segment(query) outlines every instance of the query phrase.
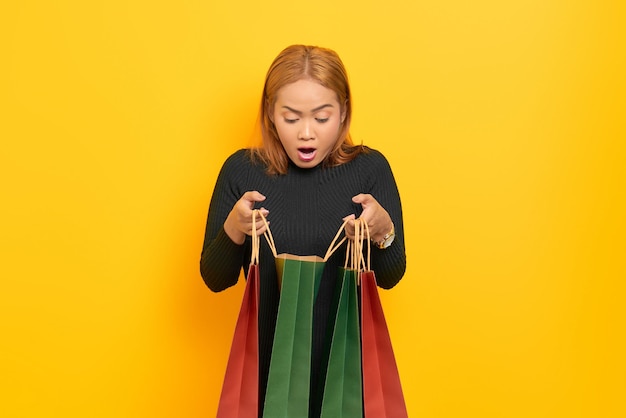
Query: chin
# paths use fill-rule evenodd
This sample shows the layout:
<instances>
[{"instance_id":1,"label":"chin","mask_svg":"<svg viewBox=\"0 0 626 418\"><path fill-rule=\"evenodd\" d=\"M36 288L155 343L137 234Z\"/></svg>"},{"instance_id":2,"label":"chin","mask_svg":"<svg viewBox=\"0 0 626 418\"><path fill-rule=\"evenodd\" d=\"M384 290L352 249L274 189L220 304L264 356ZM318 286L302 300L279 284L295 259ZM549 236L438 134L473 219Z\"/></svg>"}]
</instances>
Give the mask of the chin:
<instances>
[{"instance_id":1,"label":"chin","mask_svg":"<svg viewBox=\"0 0 626 418\"><path fill-rule=\"evenodd\" d=\"M320 163L315 161L306 162L298 161L294 164L300 168L312 168L318 165Z\"/></svg>"}]
</instances>

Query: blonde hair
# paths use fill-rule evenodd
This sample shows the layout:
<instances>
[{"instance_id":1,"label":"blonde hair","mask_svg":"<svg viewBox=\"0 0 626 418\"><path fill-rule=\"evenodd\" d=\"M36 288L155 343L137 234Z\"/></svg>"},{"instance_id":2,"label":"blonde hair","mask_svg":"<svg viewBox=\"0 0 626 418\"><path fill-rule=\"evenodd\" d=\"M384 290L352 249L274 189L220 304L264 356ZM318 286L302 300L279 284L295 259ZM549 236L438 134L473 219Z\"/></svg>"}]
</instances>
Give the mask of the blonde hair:
<instances>
[{"instance_id":1,"label":"blonde hair","mask_svg":"<svg viewBox=\"0 0 626 418\"><path fill-rule=\"evenodd\" d=\"M332 50L315 46L299 45L293 45L284 49L274 60L267 73L261 100L259 118L262 142L262 147L252 148L252 156L258 158L265 163L269 174L286 174L289 163L289 159L281 143L275 126L271 118L276 99L277 92L286 85L304 79L310 79L335 92L345 117L336 143L324 162L325 166L335 166L348 162L354 158L361 152L363 147L354 147L349 131L352 110L350 89L346 70L337 53Z\"/></svg>"}]
</instances>

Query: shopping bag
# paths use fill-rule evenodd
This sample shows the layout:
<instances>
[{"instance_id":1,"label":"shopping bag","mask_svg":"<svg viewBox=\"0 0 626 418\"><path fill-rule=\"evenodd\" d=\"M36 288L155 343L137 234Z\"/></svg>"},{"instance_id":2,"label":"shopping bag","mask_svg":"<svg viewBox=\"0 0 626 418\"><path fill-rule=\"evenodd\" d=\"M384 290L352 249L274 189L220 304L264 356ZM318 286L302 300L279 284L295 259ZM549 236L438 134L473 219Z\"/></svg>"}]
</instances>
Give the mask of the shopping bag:
<instances>
[{"instance_id":1,"label":"shopping bag","mask_svg":"<svg viewBox=\"0 0 626 418\"><path fill-rule=\"evenodd\" d=\"M322 403L321 418L361 418L363 414L362 393L361 348L357 286L357 278L358 272L355 266L340 268L337 284L335 312L334 316L335 320L330 345Z\"/></svg>"},{"instance_id":2,"label":"shopping bag","mask_svg":"<svg viewBox=\"0 0 626 418\"><path fill-rule=\"evenodd\" d=\"M365 262L365 266L359 275L361 298L361 324L364 410L366 418L404 418L408 416L399 373L389 333L378 291L375 274L370 268L369 258L369 231L366 224L363 225L367 237L362 241L368 243L368 252Z\"/></svg>"},{"instance_id":3,"label":"shopping bag","mask_svg":"<svg viewBox=\"0 0 626 418\"><path fill-rule=\"evenodd\" d=\"M291 257L287 255L279 255L276 259L278 274L282 279L280 298L265 400L264 417L307 417L309 408L310 375L313 307L316 289L324 267L323 260L312 257Z\"/></svg>"},{"instance_id":4,"label":"shopping bag","mask_svg":"<svg viewBox=\"0 0 626 418\"><path fill-rule=\"evenodd\" d=\"M277 254L272 235L267 225L268 234L266 237L274 254L280 291L280 297L264 406L264 417L277 418L307 417L309 412L313 307L326 261L345 239L335 244L343 228L343 224L324 258L316 256L299 256L288 254Z\"/></svg>"},{"instance_id":5,"label":"shopping bag","mask_svg":"<svg viewBox=\"0 0 626 418\"><path fill-rule=\"evenodd\" d=\"M258 368L258 314L259 292L259 267L258 263L259 245L259 237L252 235L252 255L242 302L235 329L218 407L217 418L249 418L258 416L258 381L259 377ZM253 230L256 230L255 220L257 211L253 212Z\"/></svg>"},{"instance_id":6,"label":"shopping bag","mask_svg":"<svg viewBox=\"0 0 626 418\"><path fill-rule=\"evenodd\" d=\"M365 271L360 273L362 333L363 390L365 414L365 418L399 418L408 416L399 374L390 337L379 296L374 271Z\"/></svg>"}]
</instances>

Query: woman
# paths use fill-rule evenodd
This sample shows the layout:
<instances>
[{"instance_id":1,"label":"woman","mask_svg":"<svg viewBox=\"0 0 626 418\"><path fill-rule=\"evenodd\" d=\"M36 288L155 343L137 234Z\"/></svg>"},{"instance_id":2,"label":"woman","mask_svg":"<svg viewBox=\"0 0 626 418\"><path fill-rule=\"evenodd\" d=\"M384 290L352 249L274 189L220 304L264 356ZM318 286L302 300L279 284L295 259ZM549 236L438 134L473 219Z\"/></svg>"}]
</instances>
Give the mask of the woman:
<instances>
[{"instance_id":1,"label":"woman","mask_svg":"<svg viewBox=\"0 0 626 418\"><path fill-rule=\"evenodd\" d=\"M367 147L353 145L349 132L352 106L347 73L338 55L332 50L311 46L293 45L282 51L273 62L267 74L260 108L261 126L263 143L261 147L236 151L225 161L217 180L210 205L200 265L203 279L211 290L218 292L236 284L242 268L247 272L250 261L251 234L262 234L266 227L259 219L256 223L256 230L252 232L252 209L259 209L270 220L272 233L279 253L323 256L342 223L347 219L346 234L350 239L354 239L354 218L361 218L368 223L372 241L371 268L375 271L379 287L392 288L404 275L406 265L401 202L391 168L382 153ZM329 314L338 267L343 265L346 252L339 249L326 263L314 308L311 378L310 416L318 416L323 392L320 374ZM267 382L279 297L279 291L272 253L267 245L261 245L260 264L272 259L270 268L261 268L260 277L259 334L259 404L261 417Z\"/></svg>"}]
</instances>

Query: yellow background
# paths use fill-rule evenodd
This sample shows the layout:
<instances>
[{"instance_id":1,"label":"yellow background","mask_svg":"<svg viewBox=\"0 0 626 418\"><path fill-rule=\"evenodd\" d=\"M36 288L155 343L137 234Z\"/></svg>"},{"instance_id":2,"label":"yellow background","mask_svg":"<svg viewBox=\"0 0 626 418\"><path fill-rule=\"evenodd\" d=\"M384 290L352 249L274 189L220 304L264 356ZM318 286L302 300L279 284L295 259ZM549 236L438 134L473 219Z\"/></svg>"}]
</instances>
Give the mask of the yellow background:
<instances>
[{"instance_id":1,"label":"yellow background","mask_svg":"<svg viewBox=\"0 0 626 418\"><path fill-rule=\"evenodd\" d=\"M0 417L197 417L214 416L243 286L215 295L204 286L197 270L207 208L218 170L227 154L250 143L265 71L278 51L292 43L316 44L337 49L349 70L354 94L353 138L384 152L393 166L405 209L408 272L399 286L382 294L411 417L525 417L626 417L624 282L626 276L624 124L624 5L618 1L464 1L460 0L272 2L111 0L107 1L27 0L0 5L0 139L1 204L0 209Z\"/></svg>"}]
</instances>

